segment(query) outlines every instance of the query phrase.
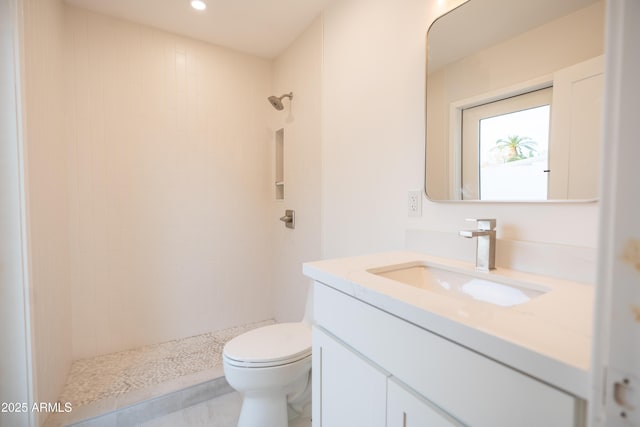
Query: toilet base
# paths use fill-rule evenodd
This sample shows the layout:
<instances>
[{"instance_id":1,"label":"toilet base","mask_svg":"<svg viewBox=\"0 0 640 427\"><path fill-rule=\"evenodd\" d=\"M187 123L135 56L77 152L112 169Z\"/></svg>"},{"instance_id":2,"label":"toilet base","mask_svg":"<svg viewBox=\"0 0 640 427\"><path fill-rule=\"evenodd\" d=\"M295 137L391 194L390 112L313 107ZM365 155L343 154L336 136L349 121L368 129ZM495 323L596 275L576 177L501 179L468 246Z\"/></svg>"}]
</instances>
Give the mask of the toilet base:
<instances>
[{"instance_id":1,"label":"toilet base","mask_svg":"<svg viewBox=\"0 0 640 427\"><path fill-rule=\"evenodd\" d=\"M242 394L243 400L239 421L237 427L287 427L289 420L297 417L309 411L311 402L311 357L286 365L269 368L238 368L225 363L225 371L229 384Z\"/></svg>"},{"instance_id":2,"label":"toilet base","mask_svg":"<svg viewBox=\"0 0 640 427\"><path fill-rule=\"evenodd\" d=\"M288 408L286 396L253 395L255 396L244 396L240 416L237 427L288 427Z\"/></svg>"},{"instance_id":3,"label":"toilet base","mask_svg":"<svg viewBox=\"0 0 640 427\"><path fill-rule=\"evenodd\" d=\"M291 394L269 392L259 391L246 392L243 396L243 401L239 421L237 427L288 427L289 420L299 417L301 415L310 415L311 391L311 371L304 375L300 375L288 388Z\"/></svg>"}]
</instances>

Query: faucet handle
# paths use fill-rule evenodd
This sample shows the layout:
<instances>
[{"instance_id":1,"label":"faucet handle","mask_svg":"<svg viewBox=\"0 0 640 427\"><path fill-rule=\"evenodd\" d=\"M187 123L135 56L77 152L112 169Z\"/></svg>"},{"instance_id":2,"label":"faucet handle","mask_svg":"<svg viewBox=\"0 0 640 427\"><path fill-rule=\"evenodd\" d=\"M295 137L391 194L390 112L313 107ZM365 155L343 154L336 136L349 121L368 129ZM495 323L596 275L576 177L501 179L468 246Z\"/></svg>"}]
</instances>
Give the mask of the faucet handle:
<instances>
[{"instance_id":1,"label":"faucet handle","mask_svg":"<svg viewBox=\"0 0 640 427\"><path fill-rule=\"evenodd\" d=\"M496 219L483 219L467 218L466 221L475 222L477 222L477 226L478 230L495 230L496 226Z\"/></svg>"}]
</instances>

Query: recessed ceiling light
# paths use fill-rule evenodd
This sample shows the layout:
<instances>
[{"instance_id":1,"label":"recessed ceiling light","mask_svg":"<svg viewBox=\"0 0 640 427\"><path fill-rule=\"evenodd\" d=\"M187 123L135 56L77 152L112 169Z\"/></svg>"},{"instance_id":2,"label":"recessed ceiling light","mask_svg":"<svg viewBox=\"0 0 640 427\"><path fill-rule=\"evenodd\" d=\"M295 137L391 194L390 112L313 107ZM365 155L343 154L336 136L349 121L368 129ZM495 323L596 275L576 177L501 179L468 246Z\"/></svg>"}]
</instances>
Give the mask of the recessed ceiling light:
<instances>
[{"instance_id":1,"label":"recessed ceiling light","mask_svg":"<svg viewBox=\"0 0 640 427\"><path fill-rule=\"evenodd\" d=\"M205 2L201 0L191 0L191 2L190 3L193 8L199 11L201 11L205 10L207 6Z\"/></svg>"}]
</instances>

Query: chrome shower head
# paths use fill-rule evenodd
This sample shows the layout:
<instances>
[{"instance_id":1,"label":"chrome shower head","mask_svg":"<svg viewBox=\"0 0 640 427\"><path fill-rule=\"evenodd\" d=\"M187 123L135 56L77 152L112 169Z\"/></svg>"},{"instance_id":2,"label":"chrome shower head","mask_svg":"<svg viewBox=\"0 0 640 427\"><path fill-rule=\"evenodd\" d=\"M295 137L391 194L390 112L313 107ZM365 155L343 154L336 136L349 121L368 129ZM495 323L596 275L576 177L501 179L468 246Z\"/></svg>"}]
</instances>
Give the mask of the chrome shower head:
<instances>
[{"instance_id":1,"label":"chrome shower head","mask_svg":"<svg viewBox=\"0 0 640 427\"><path fill-rule=\"evenodd\" d=\"M282 102L281 99L275 96L269 96L268 99L272 106L277 110L283 110L284 107Z\"/></svg>"},{"instance_id":2,"label":"chrome shower head","mask_svg":"<svg viewBox=\"0 0 640 427\"><path fill-rule=\"evenodd\" d=\"M271 104L275 109L279 111L284 109L284 106L282 100L283 98L287 98L292 99L293 97L293 93L291 92L288 94L283 94L283 95L279 97L273 96L269 96L268 99Z\"/></svg>"}]
</instances>

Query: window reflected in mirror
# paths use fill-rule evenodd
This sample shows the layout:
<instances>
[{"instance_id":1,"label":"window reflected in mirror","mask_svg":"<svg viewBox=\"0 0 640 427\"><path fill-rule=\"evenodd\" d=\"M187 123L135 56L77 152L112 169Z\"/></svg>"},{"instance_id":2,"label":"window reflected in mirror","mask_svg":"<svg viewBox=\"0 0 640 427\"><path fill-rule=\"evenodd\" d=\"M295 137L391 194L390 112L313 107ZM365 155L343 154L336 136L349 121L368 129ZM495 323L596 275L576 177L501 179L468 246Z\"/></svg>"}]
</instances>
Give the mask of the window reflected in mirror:
<instances>
[{"instance_id":1,"label":"window reflected in mirror","mask_svg":"<svg viewBox=\"0 0 640 427\"><path fill-rule=\"evenodd\" d=\"M461 199L482 200L547 200L547 193L549 130L551 103L551 88L524 94L462 110L462 190Z\"/></svg>"}]
</instances>

